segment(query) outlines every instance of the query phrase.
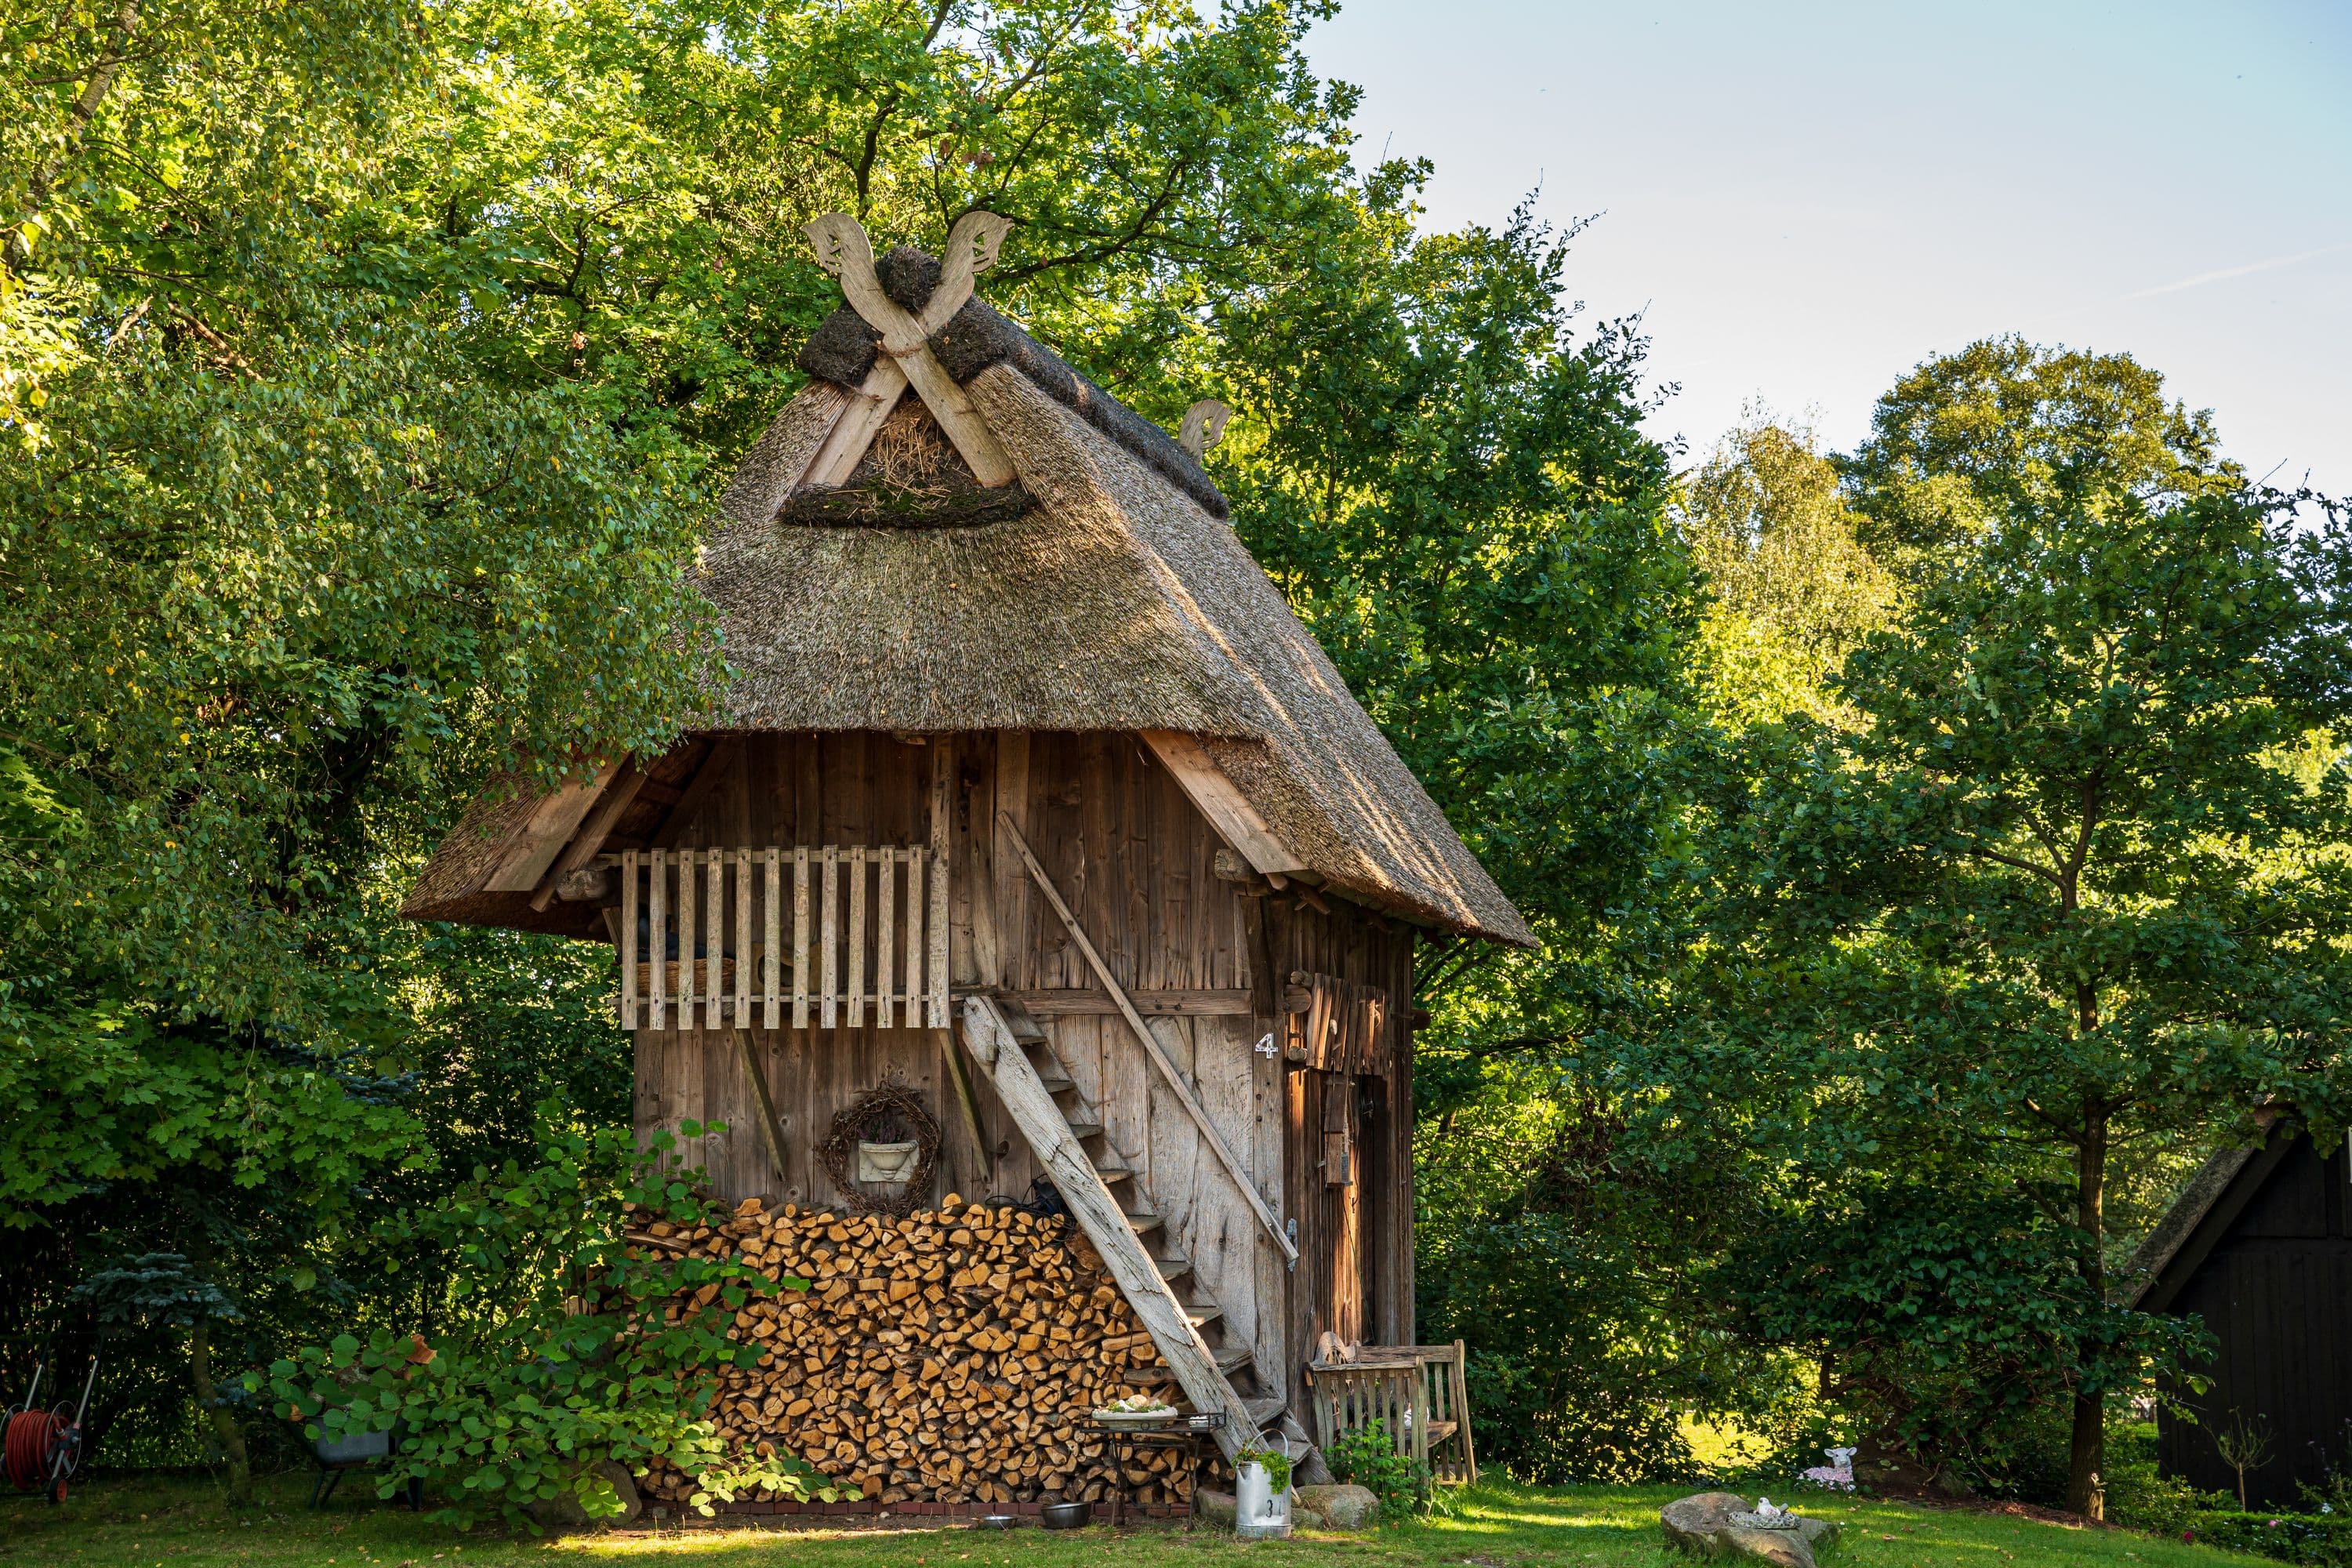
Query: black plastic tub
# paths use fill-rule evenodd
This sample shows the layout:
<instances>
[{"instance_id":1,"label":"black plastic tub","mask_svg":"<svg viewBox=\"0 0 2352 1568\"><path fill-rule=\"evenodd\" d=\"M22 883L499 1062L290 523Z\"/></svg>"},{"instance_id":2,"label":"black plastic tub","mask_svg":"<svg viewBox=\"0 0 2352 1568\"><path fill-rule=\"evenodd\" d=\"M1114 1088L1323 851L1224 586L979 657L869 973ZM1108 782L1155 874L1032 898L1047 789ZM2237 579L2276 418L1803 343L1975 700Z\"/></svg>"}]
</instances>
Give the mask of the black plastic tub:
<instances>
[{"instance_id":1,"label":"black plastic tub","mask_svg":"<svg viewBox=\"0 0 2352 1568\"><path fill-rule=\"evenodd\" d=\"M1049 1530L1066 1530L1082 1528L1090 1522L1091 1505L1084 1501L1067 1501L1046 1504L1042 1508L1040 1516L1043 1528Z\"/></svg>"}]
</instances>

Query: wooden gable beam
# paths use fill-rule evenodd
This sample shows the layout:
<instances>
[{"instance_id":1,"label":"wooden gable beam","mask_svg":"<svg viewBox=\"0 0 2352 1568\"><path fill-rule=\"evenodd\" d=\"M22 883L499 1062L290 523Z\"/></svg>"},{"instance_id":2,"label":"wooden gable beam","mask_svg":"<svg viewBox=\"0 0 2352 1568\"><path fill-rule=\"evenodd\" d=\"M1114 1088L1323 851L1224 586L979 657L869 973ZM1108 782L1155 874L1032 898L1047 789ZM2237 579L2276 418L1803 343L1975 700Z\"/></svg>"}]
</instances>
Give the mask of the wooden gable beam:
<instances>
[{"instance_id":1,"label":"wooden gable beam","mask_svg":"<svg viewBox=\"0 0 2352 1568\"><path fill-rule=\"evenodd\" d=\"M1277 837L1255 807L1233 783L1196 737L1175 731L1144 731L1141 738L1221 837L1261 875L1286 878L1310 868Z\"/></svg>"},{"instance_id":2,"label":"wooden gable beam","mask_svg":"<svg viewBox=\"0 0 2352 1568\"><path fill-rule=\"evenodd\" d=\"M615 822L646 784L646 773L632 761L626 761L602 794L563 850L541 879L532 894L530 905L534 911L545 911L564 877L590 862L600 852Z\"/></svg>"},{"instance_id":3,"label":"wooden gable beam","mask_svg":"<svg viewBox=\"0 0 2352 1568\"><path fill-rule=\"evenodd\" d=\"M619 770L620 762L604 763L588 781L568 783L541 799L503 845L483 890L530 894Z\"/></svg>"}]
</instances>

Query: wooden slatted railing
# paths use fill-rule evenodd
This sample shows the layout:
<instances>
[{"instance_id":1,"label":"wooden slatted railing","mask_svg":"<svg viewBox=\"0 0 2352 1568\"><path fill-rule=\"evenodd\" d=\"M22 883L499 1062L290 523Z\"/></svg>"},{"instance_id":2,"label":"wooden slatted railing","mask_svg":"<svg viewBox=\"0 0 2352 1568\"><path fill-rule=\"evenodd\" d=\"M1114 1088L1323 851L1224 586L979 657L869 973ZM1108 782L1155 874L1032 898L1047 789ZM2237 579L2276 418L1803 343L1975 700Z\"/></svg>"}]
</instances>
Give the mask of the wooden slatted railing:
<instances>
[{"instance_id":1,"label":"wooden slatted railing","mask_svg":"<svg viewBox=\"0 0 2352 1568\"><path fill-rule=\"evenodd\" d=\"M612 858L621 878L619 1019L624 1028L689 1028L702 1026L942 1028L950 1026L946 865L927 848L884 846L634 849Z\"/></svg>"}]
</instances>

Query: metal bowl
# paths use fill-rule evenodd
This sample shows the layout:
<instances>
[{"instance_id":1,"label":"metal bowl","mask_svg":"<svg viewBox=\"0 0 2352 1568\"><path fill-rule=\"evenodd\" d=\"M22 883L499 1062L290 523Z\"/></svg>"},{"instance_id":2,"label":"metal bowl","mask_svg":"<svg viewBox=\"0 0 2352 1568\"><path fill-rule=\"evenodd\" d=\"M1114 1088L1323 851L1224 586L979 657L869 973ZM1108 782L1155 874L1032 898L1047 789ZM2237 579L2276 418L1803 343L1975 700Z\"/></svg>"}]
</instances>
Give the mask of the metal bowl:
<instances>
[{"instance_id":1,"label":"metal bowl","mask_svg":"<svg viewBox=\"0 0 2352 1568\"><path fill-rule=\"evenodd\" d=\"M1042 1508L1040 1516L1043 1528L1049 1530L1066 1530L1085 1527L1090 1522L1091 1505L1085 1501L1066 1501L1047 1504Z\"/></svg>"},{"instance_id":2,"label":"metal bowl","mask_svg":"<svg viewBox=\"0 0 2352 1568\"><path fill-rule=\"evenodd\" d=\"M1013 1527L1016 1516L1002 1514L992 1514L981 1517L974 1521L975 1528L992 1530L1008 1530Z\"/></svg>"}]
</instances>

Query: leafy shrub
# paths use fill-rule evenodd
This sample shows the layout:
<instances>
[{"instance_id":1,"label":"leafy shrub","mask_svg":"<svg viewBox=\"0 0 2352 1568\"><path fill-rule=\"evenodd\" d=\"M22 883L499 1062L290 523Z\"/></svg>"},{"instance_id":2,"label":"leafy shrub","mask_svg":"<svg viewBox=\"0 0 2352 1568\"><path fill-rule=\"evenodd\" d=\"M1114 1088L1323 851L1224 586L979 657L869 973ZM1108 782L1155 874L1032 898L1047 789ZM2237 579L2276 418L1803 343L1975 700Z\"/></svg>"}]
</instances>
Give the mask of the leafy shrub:
<instances>
[{"instance_id":1,"label":"leafy shrub","mask_svg":"<svg viewBox=\"0 0 2352 1568\"><path fill-rule=\"evenodd\" d=\"M2233 1500L2221 1491L2200 1491L2184 1481L2161 1474L2157 1449L2157 1429L2152 1422L2110 1423L2106 1442L2106 1465L2103 1473L2106 1517L2113 1522L2176 1540L2214 1511L2228 1509Z\"/></svg>"},{"instance_id":2,"label":"leafy shrub","mask_svg":"<svg viewBox=\"0 0 2352 1568\"><path fill-rule=\"evenodd\" d=\"M1326 1450L1325 1460L1339 1481L1360 1485L1375 1494L1381 1523L1402 1523L1430 1505L1433 1489L1431 1469L1426 1463L1397 1451L1382 1420L1374 1420L1363 1428L1343 1435Z\"/></svg>"},{"instance_id":3,"label":"leafy shrub","mask_svg":"<svg viewBox=\"0 0 2352 1568\"><path fill-rule=\"evenodd\" d=\"M308 1417L310 1436L394 1432L396 1450L380 1482L385 1498L414 1479L449 1500L441 1519L465 1524L489 1513L524 1523L532 1506L572 1495L592 1518L617 1512L620 1501L592 1467L609 1458L641 1475L656 1459L698 1479L698 1510L754 1488L803 1499L836 1495L821 1475L783 1451L730 1453L707 1414L723 1367L757 1362L762 1347L729 1339L730 1321L748 1299L780 1288L740 1262L651 1256L624 1240L624 1222L694 1226L725 1220L679 1180L662 1180L656 1163L674 1143L666 1134L641 1155L628 1129L553 1134L538 1167L476 1171L474 1184L386 1227L420 1250L442 1255L453 1298L464 1313L433 1334L375 1331L364 1344L349 1334L274 1364L267 1383L282 1415Z\"/></svg>"},{"instance_id":4,"label":"leafy shrub","mask_svg":"<svg viewBox=\"0 0 2352 1568\"><path fill-rule=\"evenodd\" d=\"M2321 1565L2325 1568L2352 1568L2352 1520L2328 1516L2216 1510L2198 1514L2189 1527L2197 1542L2292 1563Z\"/></svg>"}]
</instances>

